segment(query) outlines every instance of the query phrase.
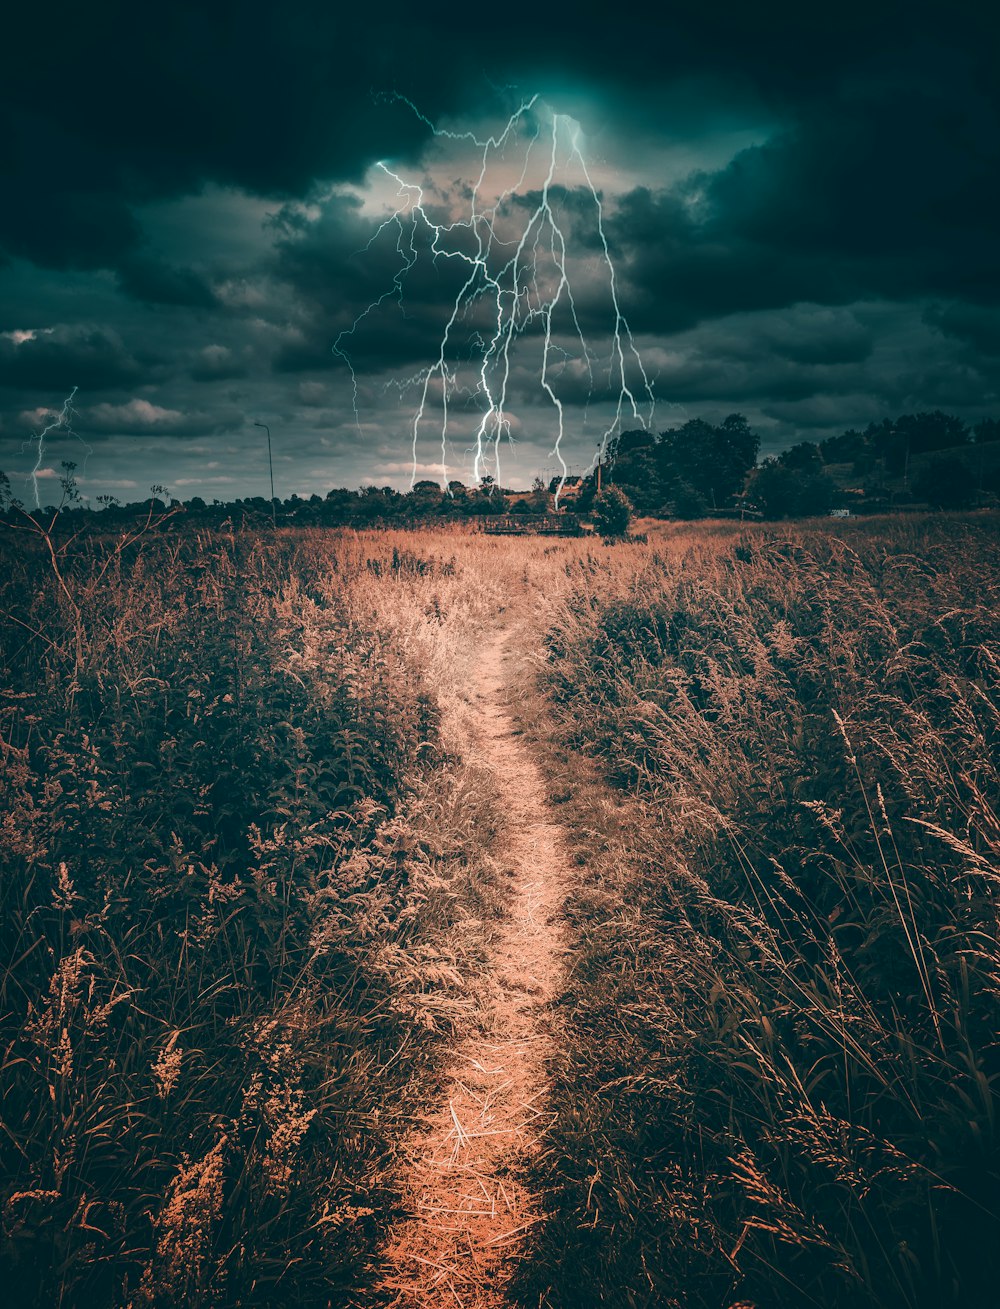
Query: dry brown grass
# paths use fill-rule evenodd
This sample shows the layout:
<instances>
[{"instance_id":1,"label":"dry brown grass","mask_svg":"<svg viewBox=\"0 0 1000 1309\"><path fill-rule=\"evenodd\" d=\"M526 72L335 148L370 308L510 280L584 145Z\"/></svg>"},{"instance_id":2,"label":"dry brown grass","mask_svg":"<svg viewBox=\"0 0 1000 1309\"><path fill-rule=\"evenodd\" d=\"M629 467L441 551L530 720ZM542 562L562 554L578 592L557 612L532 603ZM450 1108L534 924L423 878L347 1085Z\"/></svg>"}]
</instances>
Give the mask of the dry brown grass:
<instances>
[{"instance_id":1,"label":"dry brown grass","mask_svg":"<svg viewBox=\"0 0 1000 1309\"><path fill-rule=\"evenodd\" d=\"M662 528L630 546L403 532L167 535L128 546L82 537L51 572L43 554L9 553L3 562L2 853L3 1249L4 1280L24 1304L357 1304L396 1210L401 1152L414 1122L448 1086L447 1047L482 1001L510 887L494 773L476 758L478 722L466 692L490 634L512 624L524 723L533 735L580 872L567 906L575 941L540 1186L548 1213L522 1286L525 1303L560 1305L949 1305L988 1301L995 1280L997 1149L996 745L1000 718L996 528L987 520L804 528Z\"/></svg>"},{"instance_id":2,"label":"dry brown grass","mask_svg":"<svg viewBox=\"0 0 1000 1309\"><path fill-rule=\"evenodd\" d=\"M989 519L821 528L727 530L680 550L666 533L639 575L577 586L551 616L542 680L554 733L538 700L528 701L583 868L571 916L580 944L564 1008L565 1034L553 1092L557 1119L540 1183L549 1188L549 1218L525 1277L525 1304L725 1306L742 1299L761 1305L934 1306L989 1302L997 1276L1000 966L995 905L1000 865L997 752L1000 723L1000 559L995 522Z\"/></svg>"},{"instance_id":3,"label":"dry brown grass","mask_svg":"<svg viewBox=\"0 0 1000 1309\"><path fill-rule=\"evenodd\" d=\"M393 1208L394 1159L410 1121L434 1086L443 1043L467 1009L504 888L492 849L499 821L485 774L464 751L461 714L449 709L473 636L495 619L502 602L485 574L472 587L440 538L418 556L412 536L221 535L144 538L137 550L117 551L115 542L81 538L52 571L42 550L8 553L0 605L14 620L3 625L2 974L3 1265L6 1284L19 1304L244 1303L249 1285L272 1303L344 1302L363 1282Z\"/></svg>"}]
</instances>

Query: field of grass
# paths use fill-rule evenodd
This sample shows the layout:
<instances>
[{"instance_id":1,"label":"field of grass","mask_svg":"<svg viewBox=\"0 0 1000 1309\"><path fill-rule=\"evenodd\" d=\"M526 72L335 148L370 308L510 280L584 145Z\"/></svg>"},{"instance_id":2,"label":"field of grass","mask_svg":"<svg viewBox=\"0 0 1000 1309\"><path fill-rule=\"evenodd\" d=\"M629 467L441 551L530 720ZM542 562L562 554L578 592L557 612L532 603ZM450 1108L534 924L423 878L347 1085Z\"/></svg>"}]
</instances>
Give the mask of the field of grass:
<instances>
[{"instance_id":1,"label":"field of grass","mask_svg":"<svg viewBox=\"0 0 1000 1309\"><path fill-rule=\"evenodd\" d=\"M13 1304L249 1303L306 1303L333 1303L360 1283L393 1207L389 1162L403 1121L432 1074L436 1049L481 953L466 904L486 915L497 895L489 850L494 824L487 790L448 740L440 693L431 696L427 679L464 622L489 623L492 596L459 597L454 566L420 558L382 538L369 545L304 537L275 539L221 535L156 539L117 557L111 542L82 543L61 559L61 578L20 540L0 564L3 645L0 935L2 1275Z\"/></svg>"},{"instance_id":2,"label":"field of grass","mask_svg":"<svg viewBox=\"0 0 1000 1309\"><path fill-rule=\"evenodd\" d=\"M825 529L761 530L658 553L629 580L595 574L569 592L548 621L540 686L556 723L540 733L582 868L580 897L569 907L577 938L553 1093L557 1115L542 1172L551 1214L526 1274L525 1302L570 1305L936 1306L991 1303L1000 1271L1000 1155L997 1138L1000 1008L997 896L1000 885L997 748L1000 737L1000 536L995 522L856 527L835 538Z\"/></svg>"},{"instance_id":3,"label":"field of grass","mask_svg":"<svg viewBox=\"0 0 1000 1309\"><path fill-rule=\"evenodd\" d=\"M53 560L28 538L0 541L0 862L0 1274L16 1305L356 1305L373 1302L381 1249L398 1217L402 1142L434 1098L449 1042L476 1017L494 929L509 901L504 822L490 773L478 759L469 689L485 637L508 627L519 656L511 700L549 788L549 810L577 870L565 911L568 965L549 1052L551 1121L529 1170L545 1216L516 1257L516 1286L494 1302L552 1306L937 1306L991 1303L1000 1273L998 822L1000 711L1000 526L982 517L784 527L658 528L644 544L489 539L460 532L195 532L177 523L120 551L111 538L81 537Z\"/></svg>"}]
</instances>

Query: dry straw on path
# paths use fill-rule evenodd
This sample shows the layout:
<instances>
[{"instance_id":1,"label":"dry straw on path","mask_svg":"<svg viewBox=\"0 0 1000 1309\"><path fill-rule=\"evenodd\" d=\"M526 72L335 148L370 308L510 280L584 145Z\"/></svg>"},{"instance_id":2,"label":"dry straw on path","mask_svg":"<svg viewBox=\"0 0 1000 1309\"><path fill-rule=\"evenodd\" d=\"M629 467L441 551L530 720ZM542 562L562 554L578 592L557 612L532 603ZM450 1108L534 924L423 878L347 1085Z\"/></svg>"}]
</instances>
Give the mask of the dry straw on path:
<instances>
[{"instance_id":1,"label":"dry straw on path","mask_svg":"<svg viewBox=\"0 0 1000 1309\"><path fill-rule=\"evenodd\" d=\"M504 1289L528 1231L540 1216L523 1171L546 1124L546 1062L551 1037L547 1012L562 977L564 946L560 910L569 876L560 832L548 809L542 777L504 704L504 664L511 635L503 632L485 648L473 681L472 726L484 763L492 773L498 807L509 819L507 855L514 876L509 911L493 939L480 1012L468 1014L467 1029L459 1032L444 1076L442 1097L408 1144L409 1161L403 1178L407 1216L389 1239L383 1286L398 1307L452 1305L481 1309L508 1304Z\"/></svg>"}]
</instances>

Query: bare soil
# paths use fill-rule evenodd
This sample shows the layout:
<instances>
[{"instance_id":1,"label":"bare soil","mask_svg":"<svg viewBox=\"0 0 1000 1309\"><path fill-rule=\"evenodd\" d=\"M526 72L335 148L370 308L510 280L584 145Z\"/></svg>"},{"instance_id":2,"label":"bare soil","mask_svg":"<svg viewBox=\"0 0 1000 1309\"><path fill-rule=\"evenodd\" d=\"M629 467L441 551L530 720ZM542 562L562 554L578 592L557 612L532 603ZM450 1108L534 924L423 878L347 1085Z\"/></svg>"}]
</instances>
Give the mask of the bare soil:
<instances>
[{"instance_id":1,"label":"bare soil","mask_svg":"<svg viewBox=\"0 0 1000 1309\"><path fill-rule=\"evenodd\" d=\"M492 1309L509 1304L505 1291L528 1231L540 1214L523 1175L546 1124L546 1058L552 1037L549 1014L563 972L564 930L560 917L569 877L563 832L549 810L542 775L505 704L505 667L509 665L514 634L508 629L485 645L474 675L470 698L472 736L492 777L499 809L507 818L505 859L514 873L508 913L494 932L480 1010L470 1013L465 1029L457 1034L443 1082L443 1094L408 1144L409 1162L403 1178L407 1215L392 1235L384 1254L387 1268L382 1285L394 1306L462 1306L466 1309Z\"/></svg>"}]
</instances>

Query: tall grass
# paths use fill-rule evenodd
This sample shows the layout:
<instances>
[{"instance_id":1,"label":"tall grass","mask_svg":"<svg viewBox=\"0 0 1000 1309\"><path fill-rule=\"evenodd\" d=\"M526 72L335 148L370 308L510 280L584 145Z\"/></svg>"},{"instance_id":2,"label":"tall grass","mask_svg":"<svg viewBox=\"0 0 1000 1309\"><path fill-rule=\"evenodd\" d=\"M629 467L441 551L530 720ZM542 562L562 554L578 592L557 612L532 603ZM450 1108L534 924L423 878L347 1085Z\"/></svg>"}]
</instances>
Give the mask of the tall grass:
<instances>
[{"instance_id":1,"label":"tall grass","mask_svg":"<svg viewBox=\"0 0 1000 1309\"><path fill-rule=\"evenodd\" d=\"M824 531L767 529L706 541L687 550L658 549L635 577L582 573L550 620L542 684L558 723L554 741L567 754L563 815L576 826L585 886L570 912L578 938L555 1077L555 1122L543 1171L550 1213L524 1286L525 1304L637 1306L943 1306L993 1303L1000 1271L1000 1043L998 744L1000 734L1000 547L995 522L848 528L840 539ZM622 796L615 808L584 784L581 751Z\"/></svg>"},{"instance_id":2,"label":"tall grass","mask_svg":"<svg viewBox=\"0 0 1000 1309\"><path fill-rule=\"evenodd\" d=\"M389 539L185 534L118 551L114 542L82 538L53 571L41 551L8 551L3 558L0 825L1 1274L9 1304L40 1305L334 1304L348 1301L362 1284L393 1205L393 1149L433 1075L435 1039L471 1001L465 991L482 949L475 920L495 912L501 891L490 848L497 827L487 788L442 737L440 699L432 693L430 651L446 628L457 661L464 630L434 617L429 596L450 579L434 559L406 559ZM487 622L492 598L484 597L476 617Z\"/></svg>"},{"instance_id":3,"label":"tall grass","mask_svg":"<svg viewBox=\"0 0 1000 1309\"><path fill-rule=\"evenodd\" d=\"M431 1095L442 1044L477 1001L476 978L506 886L490 777L476 765L467 704L476 658L490 626L534 609L542 635L539 696L527 692L523 711L553 773L553 798L577 851L582 886L568 907L575 935L542 1169L549 1215L522 1286L525 1302L567 1306L933 1306L991 1302L997 1277L998 775L1000 656L997 531L986 520L906 526L670 531L641 546L494 540L451 533L164 533L129 545L82 537L60 553L58 579L41 549L0 558L0 960L1 1274L15 1303L102 1306L358 1304L393 1208L398 1144Z\"/></svg>"}]
</instances>

